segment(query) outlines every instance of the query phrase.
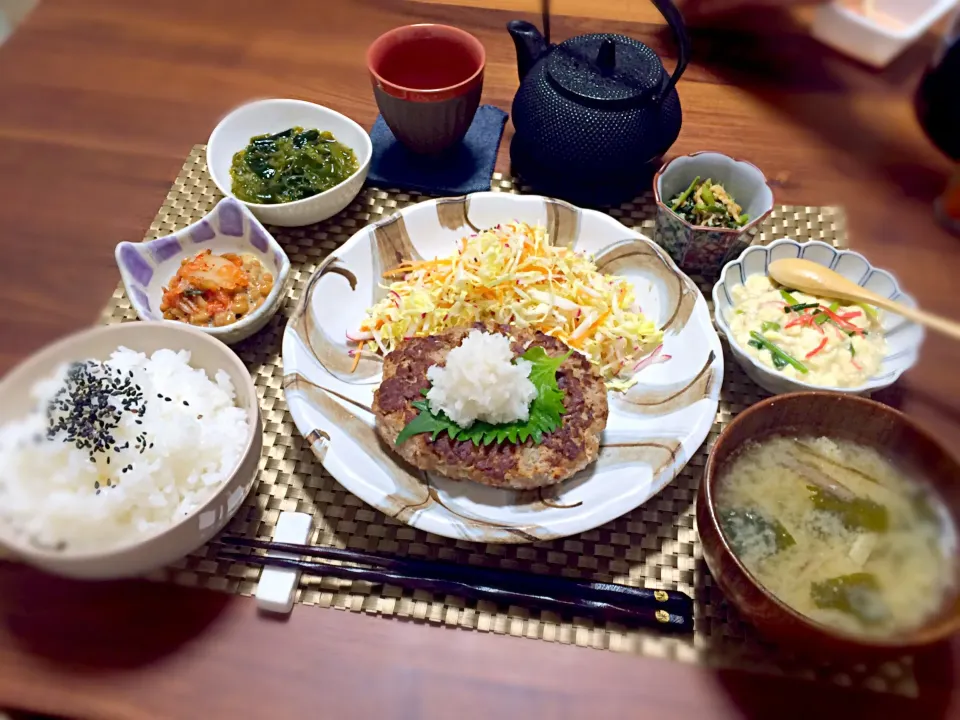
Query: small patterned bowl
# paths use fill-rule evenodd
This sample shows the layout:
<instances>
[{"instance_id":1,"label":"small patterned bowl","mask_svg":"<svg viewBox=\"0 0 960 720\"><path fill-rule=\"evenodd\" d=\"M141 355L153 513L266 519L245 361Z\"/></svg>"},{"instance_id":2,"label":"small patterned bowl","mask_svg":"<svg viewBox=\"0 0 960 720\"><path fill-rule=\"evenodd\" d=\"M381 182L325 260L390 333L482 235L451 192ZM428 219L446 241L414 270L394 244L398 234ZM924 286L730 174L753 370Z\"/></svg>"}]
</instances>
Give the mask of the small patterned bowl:
<instances>
[{"instance_id":1,"label":"small patterned bowl","mask_svg":"<svg viewBox=\"0 0 960 720\"><path fill-rule=\"evenodd\" d=\"M891 313L883 313L882 320L888 351L877 374L862 385L854 387L836 387L816 385L787 377L754 359L736 342L727 321L733 309L732 289L745 283L749 275L766 274L769 263L776 259L800 257L830 268L865 288L911 307L916 307L916 301L901 290L896 280L889 272L874 268L861 254L847 250L837 250L828 244L817 241L802 243L789 239L780 239L766 246L751 246L737 259L725 265L712 293L715 323L728 342L734 357L749 377L770 393L779 394L804 391L827 390L845 394L858 395L888 387L916 363L924 335L922 327Z\"/></svg>"},{"instance_id":2,"label":"small patterned bowl","mask_svg":"<svg viewBox=\"0 0 960 720\"><path fill-rule=\"evenodd\" d=\"M657 207L656 240L682 269L714 277L724 263L733 258L748 246L763 222L773 209L774 197L763 173L751 163L734 159L720 153L703 151L675 158L663 165L654 178L653 185ZM684 191L697 176L719 182L751 218L750 222L738 229L710 228L692 225L672 211L669 206L670 200Z\"/></svg>"},{"instance_id":3,"label":"small patterned bowl","mask_svg":"<svg viewBox=\"0 0 960 720\"><path fill-rule=\"evenodd\" d=\"M116 246L115 255L127 295L141 321L164 321L160 306L163 288L177 272L182 259L209 248L214 253L234 252L253 253L274 277L273 289L260 307L237 322L223 327L201 327L197 329L228 344L239 342L262 329L279 308L284 296L284 288L290 271L290 261L280 246L250 211L240 202L232 198L224 198L201 220L171 235L142 243L121 242Z\"/></svg>"}]
</instances>

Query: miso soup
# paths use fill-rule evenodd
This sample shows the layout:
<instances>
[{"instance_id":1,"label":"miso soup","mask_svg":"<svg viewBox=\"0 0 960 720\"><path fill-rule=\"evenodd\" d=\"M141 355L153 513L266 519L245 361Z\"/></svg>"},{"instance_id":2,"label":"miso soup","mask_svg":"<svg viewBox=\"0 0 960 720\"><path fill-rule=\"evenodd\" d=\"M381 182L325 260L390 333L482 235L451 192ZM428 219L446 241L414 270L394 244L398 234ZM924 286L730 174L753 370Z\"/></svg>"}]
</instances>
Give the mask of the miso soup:
<instances>
[{"instance_id":1,"label":"miso soup","mask_svg":"<svg viewBox=\"0 0 960 720\"><path fill-rule=\"evenodd\" d=\"M872 448L850 442L825 438L772 437L747 446L736 455L718 478L716 506L723 535L743 564L765 588L795 610L822 624L850 633L875 637L889 636L915 629L938 611L955 584L956 533L945 507L927 484L911 477Z\"/></svg>"}]
</instances>

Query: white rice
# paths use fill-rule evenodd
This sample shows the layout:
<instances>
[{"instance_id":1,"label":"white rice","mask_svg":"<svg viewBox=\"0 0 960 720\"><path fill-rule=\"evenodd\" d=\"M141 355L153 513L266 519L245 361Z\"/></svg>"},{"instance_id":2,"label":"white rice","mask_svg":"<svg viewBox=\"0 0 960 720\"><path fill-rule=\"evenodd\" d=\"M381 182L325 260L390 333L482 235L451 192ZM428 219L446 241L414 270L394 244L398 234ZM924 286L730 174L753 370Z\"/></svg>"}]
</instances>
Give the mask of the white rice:
<instances>
[{"instance_id":1,"label":"white rice","mask_svg":"<svg viewBox=\"0 0 960 720\"><path fill-rule=\"evenodd\" d=\"M427 376L432 385L426 397L434 414L442 410L449 418L462 427L469 428L477 419L494 424L509 423L517 420L526 421L529 417L529 407L538 392L529 377L533 364L523 359L513 360L514 354L507 336L496 333L488 333L474 329L464 338L460 345L449 352L444 367L433 366L428 369Z\"/></svg>"},{"instance_id":2,"label":"white rice","mask_svg":"<svg viewBox=\"0 0 960 720\"><path fill-rule=\"evenodd\" d=\"M0 517L37 545L83 550L100 550L165 529L208 500L224 482L242 454L249 429L245 411L235 406L235 390L226 372L219 370L211 381L203 370L190 367L188 351L157 350L151 357L120 347L105 364L118 377L128 378L142 389L144 414L123 411L117 427L110 431L116 447L93 453L66 441L62 431L47 440L47 406L66 380L66 366L52 378L36 383L31 394L38 404L29 416L0 427ZM119 408L119 401L111 399L109 404ZM142 434L146 441L142 445L136 438Z\"/></svg>"}]
</instances>

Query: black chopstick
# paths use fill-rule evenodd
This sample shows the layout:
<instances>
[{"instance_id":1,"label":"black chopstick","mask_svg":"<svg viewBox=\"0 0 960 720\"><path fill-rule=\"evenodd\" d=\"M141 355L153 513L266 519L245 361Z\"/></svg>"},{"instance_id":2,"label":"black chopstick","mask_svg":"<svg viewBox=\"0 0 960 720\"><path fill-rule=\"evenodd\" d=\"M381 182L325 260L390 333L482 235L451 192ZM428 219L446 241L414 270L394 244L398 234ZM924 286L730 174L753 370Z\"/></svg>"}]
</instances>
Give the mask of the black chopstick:
<instances>
[{"instance_id":1,"label":"black chopstick","mask_svg":"<svg viewBox=\"0 0 960 720\"><path fill-rule=\"evenodd\" d=\"M224 544L353 563L371 565L409 575L423 577L435 577L474 585L481 584L503 588L526 594L542 595L573 600L587 599L614 604L647 604L674 614L693 617L693 601L687 594L677 591L653 590L612 583L588 581L564 577L556 577L513 570L495 569L466 564L456 564L444 561L417 559L389 553L372 553L364 551L323 546L291 544L232 536L223 536L219 541Z\"/></svg>"},{"instance_id":2,"label":"black chopstick","mask_svg":"<svg viewBox=\"0 0 960 720\"><path fill-rule=\"evenodd\" d=\"M454 595L476 600L490 601L503 605L527 606L569 617L588 617L605 621L653 627L659 630L690 633L693 628L693 615L679 615L648 605L620 606L598 600L559 598L470 583L441 577L420 577L387 571L260 555L251 555L220 549L219 558L226 560L264 566L298 570L305 574L382 584L389 584L441 594Z\"/></svg>"}]
</instances>

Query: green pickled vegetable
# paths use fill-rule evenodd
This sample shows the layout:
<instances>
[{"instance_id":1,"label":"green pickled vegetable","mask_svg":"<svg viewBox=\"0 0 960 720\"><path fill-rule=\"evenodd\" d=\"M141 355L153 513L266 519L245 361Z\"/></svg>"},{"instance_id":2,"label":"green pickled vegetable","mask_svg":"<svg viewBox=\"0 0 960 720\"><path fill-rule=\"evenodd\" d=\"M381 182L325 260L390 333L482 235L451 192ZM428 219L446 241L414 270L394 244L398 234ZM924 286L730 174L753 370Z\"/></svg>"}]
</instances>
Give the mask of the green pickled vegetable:
<instances>
[{"instance_id":1,"label":"green pickled vegetable","mask_svg":"<svg viewBox=\"0 0 960 720\"><path fill-rule=\"evenodd\" d=\"M819 308L819 303L814 302L812 303L799 303L792 305L790 305L784 308L784 313L795 312L800 312L807 309Z\"/></svg>"},{"instance_id":2,"label":"green pickled vegetable","mask_svg":"<svg viewBox=\"0 0 960 720\"><path fill-rule=\"evenodd\" d=\"M795 540L782 524L776 519L767 518L753 510L736 508L720 511L719 516L720 524L727 539L738 555L742 555L755 538L761 537L765 545L779 552L795 545Z\"/></svg>"},{"instance_id":3,"label":"green pickled vegetable","mask_svg":"<svg viewBox=\"0 0 960 720\"><path fill-rule=\"evenodd\" d=\"M341 183L355 173L359 167L354 151L336 140L330 132L294 127L279 133L252 137L247 147L234 155L230 171L233 193L243 201L262 204L275 204L295 201L316 195Z\"/></svg>"},{"instance_id":4,"label":"green pickled vegetable","mask_svg":"<svg viewBox=\"0 0 960 720\"><path fill-rule=\"evenodd\" d=\"M791 294L791 292L785 289L781 289L780 292L781 296L788 305L795 305L800 304L797 298Z\"/></svg>"},{"instance_id":5,"label":"green pickled vegetable","mask_svg":"<svg viewBox=\"0 0 960 720\"><path fill-rule=\"evenodd\" d=\"M761 327L762 332L775 331L779 331L781 328L780 324L775 322L769 321L763 321Z\"/></svg>"},{"instance_id":6,"label":"green pickled vegetable","mask_svg":"<svg viewBox=\"0 0 960 720\"><path fill-rule=\"evenodd\" d=\"M870 499L859 497L844 499L832 494L817 486L807 486L810 493L811 500L817 509L838 516L846 528L850 530L863 530L881 533L887 531L889 524L888 510L882 505Z\"/></svg>"},{"instance_id":7,"label":"green pickled vegetable","mask_svg":"<svg viewBox=\"0 0 960 720\"><path fill-rule=\"evenodd\" d=\"M856 302L855 305L861 308L871 321L877 321L879 316L877 310L873 307L865 303L860 302Z\"/></svg>"},{"instance_id":8,"label":"green pickled vegetable","mask_svg":"<svg viewBox=\"0 0 960 720\"><path fill-rule=\"evenodd\" d=\"M748 221L748 217L741 214L741 209L732 196L719 184L710 179L703 180L698 176L685 190L673 198L669 204L671 210L690 224L701 227L738 229Z\"/></svg>"},{"instance_id":9,"label":"green pickled vegetable","mask_svg":"<svg viewBox=\"0 0 960 720\"><path fill-rule=\"evenodd\" d=\"M716 206L716 201L710 187L712 184L712 179L707 179L703 184L703 188L701 194L701 196L706 204L709 206Z\"/></svg>"},{"instance_id":10,"label":"green pickled vegetable","mask_svg":"<svg viewBox=\"0 0 960 720\"><path fill-rule=\"evenodd\" d=\"M676 212L680 206L686 202L700 181L700 176L697 176L691 183L686 190L675 198L671 205L671 209Z\"/></svg>"},{"instance_id":11,"label":"green pickled vegetable","mask_svg":"<svg viewBox=\"0 0 960 720\"><path fill-rule=\"evenodd\" d=\"M696 210L701 213L718 214L727 212L726 208L722 205L698 203L695 206Z\"/></svg>"},{"instance_id":12,"label":"green pickled vegetable","mask_svg":"<svg viewBox=\"0 0 960 720\"><path fill-rule=\"evenodd\" d=\"M770 351L776 368L780 369L788 364L791 365L801 373L805 374L809 372L808 368L798 360L790 355L755 331L751 331L750 335L754 343L749 343L755 347L761 347Z\"/></svg>"},{"instance_id":13,"label":"green pickled vegetable","mask_svg":"<svg viewBox=\"0 0 960 720\"><path fill-rule=\"evenodd\" d=\"M829 321L833 322L830 317L829 314L821 312L818 310L812 314L816 316L815 320L816 324L820 325L824 324ZM839 302L834 302L829 306L829 310L834 313L838 310L839 306Z\"/></svg>"},{"instance_id":14,"label":"green pickled vegetable","mask_svg":"<svg viewBox=\"0 0 960 720\"><path fill-rule=\"evenodd\" d=\"M828 579L811 584L811 598L816 606L823 609L834 609L854 616L865 624L876 624L887 618L887 610L883 603L877 578L872 573L860 572Z\"/></svg>"}]
</instances>

